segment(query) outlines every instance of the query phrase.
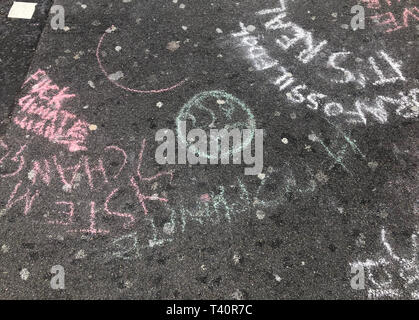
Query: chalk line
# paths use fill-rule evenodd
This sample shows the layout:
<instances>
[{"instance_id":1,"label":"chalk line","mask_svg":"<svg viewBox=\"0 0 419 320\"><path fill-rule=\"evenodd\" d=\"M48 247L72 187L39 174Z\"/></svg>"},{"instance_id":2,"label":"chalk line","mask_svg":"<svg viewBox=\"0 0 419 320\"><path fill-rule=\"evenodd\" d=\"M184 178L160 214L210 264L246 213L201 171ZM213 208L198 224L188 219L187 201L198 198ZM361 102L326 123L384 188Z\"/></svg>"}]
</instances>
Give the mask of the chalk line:
<instances>
[{"instance_id":1,"label":"chalk line","mask_svg":"<svg viewBox=\"0 0 419 320\"><path fill-rule=\"evenodd\" d=\"M146 90L141 90L129 88L120 84L114 80L112 80L109 76L109 75L103 66L100 57L100 52L103 41L107 32L105 32L101 37L98 44L96 51L96 57L100 68L103 73L110 82L115 85L115 86L127 91L135 93L161 93L169 91L174 89L180 86L189 79L187 79L187 78L176 84L170 87L160 89Z\"/></svg>"}]
</instances>

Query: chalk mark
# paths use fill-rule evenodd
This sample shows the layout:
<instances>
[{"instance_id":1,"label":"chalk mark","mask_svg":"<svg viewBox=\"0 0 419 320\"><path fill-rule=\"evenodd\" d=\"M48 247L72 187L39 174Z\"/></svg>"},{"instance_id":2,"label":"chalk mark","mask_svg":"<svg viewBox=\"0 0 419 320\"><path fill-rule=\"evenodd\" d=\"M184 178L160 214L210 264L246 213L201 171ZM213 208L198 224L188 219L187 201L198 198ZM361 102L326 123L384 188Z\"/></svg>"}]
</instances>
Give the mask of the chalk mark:
<instances>
[{"instance_id":1,"label":"chalk mark","mask_svg":"<svg viewBox=\"0 0 419 320\"><path fill-rule=\"evenodd\" d=\"M101 61L100 56L101 47L104 39L107 33L106 31L101 37L98 44L96 51L96 57L100 68L102 72L111 83L117 87L129 92L138 93L152 94L153 93L161 93L165 92L170 91L178 87L179 87L188 80L187 78L172 86L166 88L147 90L142 90L130 88L120 84L116 81L110 78L108 73L104 67ZM107 29L111 31L111 28Z\"/></svg>"}]
</instances>

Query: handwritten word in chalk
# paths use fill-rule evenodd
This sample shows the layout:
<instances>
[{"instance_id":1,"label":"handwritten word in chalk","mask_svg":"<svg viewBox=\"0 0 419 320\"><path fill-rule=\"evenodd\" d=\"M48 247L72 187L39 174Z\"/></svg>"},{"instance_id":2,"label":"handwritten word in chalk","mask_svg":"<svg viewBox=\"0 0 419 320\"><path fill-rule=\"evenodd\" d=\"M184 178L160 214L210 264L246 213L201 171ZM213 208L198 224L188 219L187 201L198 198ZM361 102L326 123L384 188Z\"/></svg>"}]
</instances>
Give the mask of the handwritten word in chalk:
<instances>
[{"instance_id":1,"label":"handwritten word in chalk","mask_svg":"<svg viewBox=\"0 0 419 320\"><path fill-rule=\"evenodd\" d=\"M27 131L43 137L54 143L65 145L70 152L86 150L86 139L89 133L89 124L85 121L78 119L76 115L65 110L64 106L74 98L76 94L71 94L68 87L61 88L52 82L44 70L38 70L25 81L24 87L29 87L25 95L18 100L19 109L12 121L21 128Z\"/></svg>"},{"instance_id":2,"label":"handwritten word in chalk","mask_svg":"<svg viewBox=\"0 0 419 320\"><path fill-rule=\"evenodd\" d=\"M419 276L418 245L418 238L419 232L416 232L411 235L411 248L404 252L397 252L394 245L393 246L388 238L388 232L382 227L380 240L383 247L383 255L375 259L368 259L364 261L357 261L350 264L353 269L360 269L365 272L369 287L368 290L368 296L371 299L386 298L403 298L417 299L419 296ZM396 283L402 283L403 289L399 289L395 287Z\"/></svg>"},{"instance_id":3,"label":"handwritten word in chalk","mask_svg":"<svg viewBox=\"0 0 419 320\"><path fill-rule=\"evenodd\" d=\"M204 227L222 225L229 226L239 220L252 218L259 219L255 213L264 210L277 208L288 201L288 197L291 193L296 197L303 197L317 190L317 184L309 171L306 172L307 179L297 179L294 172L288 163L280 168L269 168L263 180L255 178L259 185L256 189L252 187L254 183L249 186L239 178L232 186L221 185L214 191L196 197L194 202L180 200L162 205L166 212L166 223L158 228L154 218L160 217L157 212L152 216L147 216L145 222L149 231L145 237L137 232L127 234L113 240L106 255L108 259L140 259L144 250L167 244L173 241L180 235L185 233L193 224Z\"/></svg>"},{"instance_id":4,"label":"handwritten word in chalk","mask_svg":"<svg viewBox=\"0 0 419 320\"><path fill-rule=\"evenodd\" d=\"M419 8L416 6L411 6L407 7L408 3L404 4L405 0L362 0L362 2L367 4L367 8L377 10L376 14L370 17L376 24L382 26L386 26L386 33L393 32L399 30L408 28L412 23L419 21Z\"/></svg>"},{"instance_id":5,"label":"handwritten word in chalk","mask_svg":"<svg viewBox=\"0 0 419 320\"><path fill-rule=\"evenodd\" d=\"M1 181L11 187L10 193L6 194L7 199L4 207L0 209L3 216L12 210L23 213L23 216L31 216L32 211L36 213L39 205L48 206L52 212L43 222L63 228L66 232L75 233L98 234L106 235L119 230L128 230L132 228L141 216L146 216L150 214L150 202L167 203L168 199L155 193L146 193L144 189L151 190L150 184L165 176L170 182L173 177L172 171L162 171L150 176L144 174L143 166L145 161L143 156L146 146L146 140L143 141L136 163L129 163L127 153L121 148L117 146L108 146L104 148L101 156L97 160L85 155L75 159L54 154L44 159L33 159L29 164L25 159L25 153L28 147L27 145L13 147L0 140L0 167L2 171L0 175ZM131 203L135 204L129 212L120 208L116 199L122 196L129 197ZM110 226L98 226L98 214L101 218L105 216L114 218L116 222ZM77 227L75 216L79 213L86 216L87 224L82 227ZM48 202L48 195L52 190L58 194L52 202ZM102 198L101 203L87 199L92 198ZM82 200L77 198L80 193L84 195Z\"/></svg>"},{"instance_id":6,"label":"handwritten word in chalk","mask_svg":"<svg viewBox=\"0 0 419 320\"><path fill-rule=\"evenodd\" d=\"M368 117L380 123L387 123L390 112L405 118L413 118L419 115L417 95L418 89L414 88L398 93L398 97L393 95L381 95L374 97L357 98L354 102L350 102L350 106L339 100L298 80L288 69L282 61L281 57L275 58L265 45L261 45L260 40L264 38L264 34L256 34L248 30L244 23L240 22L240 31L232 34L234 46L240 50L250 62L255 70L264 73L269 79L269 83L278 88L279 92L284 92L287 99L295 104L304 106L315 111L321 110L328 117L339 117L350 123L359 124L367 124ZM354 58L351 51L329 51L326 41L319 41L314 43L312 34L298 26L288 19L285 4L278 8L262 10L256 13L257 16L267 17L268 21L264 23L266 32L279 34L273 47L285 52L299 50L301 44L305 44L305 49L298 54L295 58L304 65L316 59L315 67L323 65L323 70L319 70L317 74L320 80L329 82L328 86L336 87L335 92L339 92L341 87L349 85L360 88L371 86L383 87L399 82L407 82L402 70L403 64L382 49L368 59ZM351 61L359 65L356 70L352 70L347 67ZM292 32L293 37L289 38ZM323 55L318 55L322 51Z\"/></svg>"}]
</instances>

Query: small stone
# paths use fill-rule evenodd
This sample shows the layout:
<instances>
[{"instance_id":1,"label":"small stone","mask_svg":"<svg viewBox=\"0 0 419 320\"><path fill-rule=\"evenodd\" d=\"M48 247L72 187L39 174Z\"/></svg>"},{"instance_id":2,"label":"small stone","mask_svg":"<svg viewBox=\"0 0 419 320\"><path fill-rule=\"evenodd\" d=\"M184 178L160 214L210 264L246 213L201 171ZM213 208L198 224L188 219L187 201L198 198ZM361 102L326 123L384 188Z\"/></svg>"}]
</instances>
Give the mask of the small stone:
<instances>
[{"instance_id":1,"label":"small stone","mask_svg":"<svg viewBox=\"0 0 419 320\"><path fill-rule=\"evenodd\" d=\"M36 171L34 170L32 170L28 172L28 179L32 181L36 175Z\"/></svg>"},{"instance_id":2,"label":"small stone","mask_svg":"<svg viewBox=\"0 0 419 320\"><path fill-rule=\"evenodd\" d=\"M90 87L94 89L95 87L95 86L93 82L94 81L89 80L88 83Z\"/></svg>"},{"instance_id":3,"label":"small stone","mask_svg":"<svg viewBox=\"0 0 419 320\"><path fill-rule=\"evenodd\" d=\"M3 244L1 248L1 252L4 254L9 252L9 246L5 244Z\"/></svg>"},{"instance_id":4,"label":"small stone","mask_svg":"<svg viewBox=\"0 0 419 320\"><path fill-rule=\"evenodd\" d=\"M177 48L178 50L180 46L179 42L180 43L179 41L172 41L168 43L166 47L169 50L173 52L177 50Z\"/></svg>"},{"instance_id":5,"label":"small stone","mask_svg":"<svg viewBox=\"0 0 419 320\"><path fill-rule=\"evenodd\" d=\"M72 188L73 187L69 184L64 184L62 188L63 191L66 192L71 192Z\"/></svg>"},{"instance_id":6,"label":"small stone","mask_svg":"<svg viewBox=\"0 0 419 320\"><path fill-rule=\"evenodd\" d=\"M244 298L244 294L238 289L230 296L235 300L243 300Z\"/></svg>"},{"instance_id":7,"label":"small stone","mask_svg":"<svg viewBox=\"0 0 419 320\"><path fill-rule=\"evenodd\" d=\"M235 253L233 257L233 260L235 264L236 264L240 263L241 257L238 253Z\"/></svg>"},{"instance_id":8,"label":"small stone","mask_svg":"<svg viewBox=\"0 0 419 320\"><path fill-rule=\"evenodd\" d=\"M279 282L283 279L277 274L274 274L274 277L277 282Z\"/></svg>"},{"instance_id":9,"label":"small stone","mask_svg":"<svg viewBox=\"0 0 419 320\"><path fill-rule=\"evenodd\" d=\"M169 222L167 223L165 223L163 227L163 231L165 234L172 235L174 233L175 229L174 224L173 224Z\"/></svg>"},{"instance_id":10,"label":"small stone","mask_svg":"<svg viewBox=\"0 0 419 320\"><path fill-rule=\"evenodd\" d=\"M374 161L373 162L369 162L368 165L368 167L372 169L374 172L378 166L378 163Z\"/></svg>"},{"instance_id":11,"label":"small stone","mask_svg":"<svg viewBox=\"0 0 419 320\"><path fill-rule=\"evenodd\" d=\"M93 124L89 125L89 129L90 131L94 131L97 130L97 126L98 125Z\"/></svg>"},{"instance_id":12,"label":"small stone","mask_svg":"<svg viewBox=\"0 0 419 320\"><path fill-rule=\"evenodd\" d=\"M109 79L115 81L120 79L124 77L124 75L122 71L118 71L114 73L109 75Z\"/></svg>"},{"instance_id":13,"label":"small stone","mask_svg":"<svg viewBox=\"0 0 419 320\"><path fill-rule=\"evenodd\" d=\"M25 281L29 278L30 274L28 270L29 269L23 268L20 272L21 279Z\"/></svg>"},{"instance_id":14,"label":"small stone","mask_svg":"<svg viewBox=\"0 0 419 320\"><path fill-rule=\"evenodd\" d=\"M86 256L86 254L84 250L82 249L78 251L75 256L75 259L84 259Z\"/></svg>"},{"instance_id":15,"label":"small stone","mask_svg":"<svg viewBox=\"0 0 419 320\"><path fill-rule=\"evenodd\" d=\"M290 143L289 142L287 138L283 138L282 140L281 138L282 143L286 144Z\"/></svg>"},{"instance_id":16,"label":"small stone","mask_svg":"<svg viewBox=\"0 0 419 320\"><path fill-rule=\"evenodd\" d=\"M318 140L318 139L316 135L317 134L312 133L314 134L310 134L308 135L308 139L314 142Z\"/></svg>"},{"instance_id":17,"label":"small stone","mask_svg":"<svg viewBox=\"0 0 419 320\"><path fill-rule=\"evenodd\" d=\"M265 217L265 213L263 211L259 210L257 210L256 215L259 220L263 220Z\"/></svg>"},{"instance_id":18,"label":"small stone","mask_svg":"<svg viewBox=\"0 0 419 320\"><path fill-rule=\"evenodd\" d=\"M155 105L159 108L161 108L163 105L163 103L161 102L159 102Z\"/></svg>"},{"instance_id":19,"label":"small stone","mask_svg":"<svg viewBox=\"0 0 419 320\"><path fill-rule=\"evenodd\" d=\"M265 179L266 175L262 173L260 173L259 175L258 173L258 178L261 180Z\"/></svg>"},{"instance_id":20,"label":"small stone","mask_svg":"<svg viewBox=\"0 0 419 320\"><path fill-rule=\"evenodd\" d=\"M246 27L246 28L248 32L252 32L256 30L256 27L254 25L250 25Z\"/></svg>"},{"instance_id":21,"label":"small stone","mask_svg":"<svg viewBox=\"0 0 419 320\"><path fill-rule=\"evenodd\" d=\"M216 28L216 32L220 34L224 32L219 28Z\"/></svg>"},{"instance_id":22,"label":"small stone","mask_svg":"<svg viewBox=\"0 0 419 320\"><path fill-rule=\"evenodd\" d=\"M324 171L319 171L315 176L315 177L319 182L323 183L327 183L327 182L329 179L327 175L322 172Z\"/></svg>"},{"instance_id":23,"label":"small stone","mask_svg":"<svg viewBox=\"0 0 419 320\"><path fill-rule=\"evenodd\" d=\"M117 29L113 24L112 26L108 28L105 32L107 33L111 33L115 31Z\"/></svg>"}]
</instances>

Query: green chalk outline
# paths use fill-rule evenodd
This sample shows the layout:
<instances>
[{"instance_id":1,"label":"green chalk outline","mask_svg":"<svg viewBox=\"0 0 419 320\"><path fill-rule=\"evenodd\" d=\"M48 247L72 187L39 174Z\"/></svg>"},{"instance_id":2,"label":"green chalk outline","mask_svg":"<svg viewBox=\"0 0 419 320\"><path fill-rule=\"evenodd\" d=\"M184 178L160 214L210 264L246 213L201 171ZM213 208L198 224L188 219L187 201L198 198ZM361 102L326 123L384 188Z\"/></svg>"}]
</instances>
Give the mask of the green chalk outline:
<instances>
[{"instance_id":1,"label":"green chalk outline","mask_svg":"<svg viewBox=\"0 0 419 320\"><path fill-rule=\"evenodd\" d=\"M179 127L180 122L188 119L192 119L193 125L196 125L196 118L192 115L190 111L192 108L196 108L208 111L211 115L213 119L212 125L215 121L215 113L210 109L203 105L204 100L210 98L214 98L218 100L225 100L230 107L227 111L224 105L219 105L219 108L226 113L227 118L231 119L231 110L235 110L235 105L239 105L242 110L248 115L249 123L240 122L235 125L248 125L247 129L251 129L251 134L248 139L242 142L241 146L240 146L228 151L228 155L233 155L241 151L252 143L255 132L255 123L254 116L248 107L240 100L227 92L215 90L216 91L208 91L200 93L196 95L186 103L180 111L176 119L178 139L188 147L188 143L182 137ZM191 146L191 152L204 156L208 159L218 159L218 154L216 157L206 154L202 155L196 150L195 146ZM221 156L225 155L227 153L221 153Z\"/></svg>"}]
</instances>

